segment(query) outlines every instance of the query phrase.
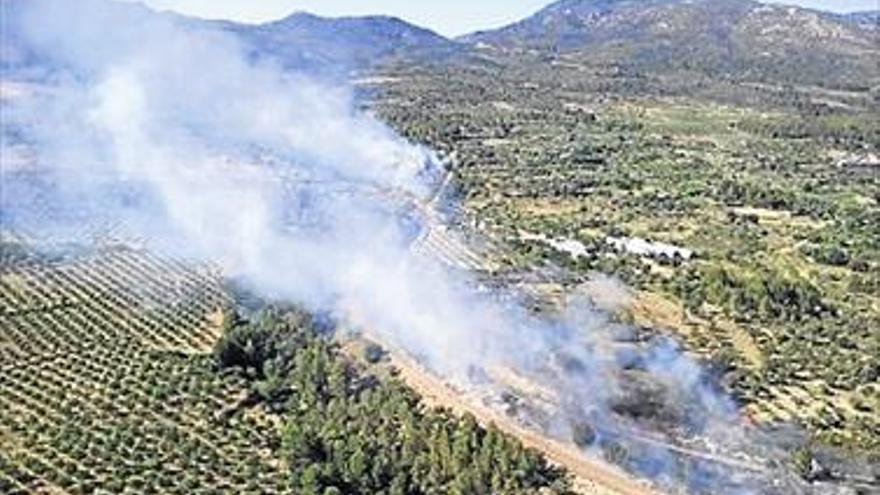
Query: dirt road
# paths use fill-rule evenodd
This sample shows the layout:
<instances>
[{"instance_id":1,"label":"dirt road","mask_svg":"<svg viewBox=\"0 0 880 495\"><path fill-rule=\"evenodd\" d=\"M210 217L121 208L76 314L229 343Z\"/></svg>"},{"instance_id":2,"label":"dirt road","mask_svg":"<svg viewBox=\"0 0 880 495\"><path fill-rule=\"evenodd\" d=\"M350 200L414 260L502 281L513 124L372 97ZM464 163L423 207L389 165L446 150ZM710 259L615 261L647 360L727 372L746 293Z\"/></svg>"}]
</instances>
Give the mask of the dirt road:
<instances>
[{"instance_id":1,"label":"dirt road","mask_svg":"<svg viewBox=\"0 0 880 495\"><path fill-rule=\"evenodd\" d=\"M439 406L448 408L459 414L470 413L483 425L494 424L501 430L516 437L526 446L540 451L554 464L564 467L572 475L575 491L585 495L660 495L646 482L637 480L618 468L586 454L572 445L550 438L524 426L491 407L484 404L479 397L470 397L454 389L443 380L423 367L404 351L393 347L379 339L388 351L392 366L398 370L400 378L418 393L429 406ZM439 257L444 263L478 271L487 269L488 262L464 244L459 242L442 227L439 216L435 214L436 202L452 176L448 174L436 195L426 203L416 200L411 202L422 218L424 230L422 236L410 247L414 254L425 253Z\"/></svg>"},{"instance_id":2,"label":"dirt road","mask_svg":"<svg viewBox=\"0 0 880 495\"><path fill-rule=\"evenodd\" d=\"M501 430L516 437L526 446L540 451L552 462L565 468L572 474L575 491L585 495L660 495L646 482L640 481L619 469L598 459L590 457L574 446L547 437L520 424L498 411L484 404L476 397L471 397L453 388L400 350L391 348L389 354L392 366L398 370L400 378L421 395L428 406L440 406L448 408L459 414L470 413L483 425L493 424Z\"/></svg>"}]
</instances>

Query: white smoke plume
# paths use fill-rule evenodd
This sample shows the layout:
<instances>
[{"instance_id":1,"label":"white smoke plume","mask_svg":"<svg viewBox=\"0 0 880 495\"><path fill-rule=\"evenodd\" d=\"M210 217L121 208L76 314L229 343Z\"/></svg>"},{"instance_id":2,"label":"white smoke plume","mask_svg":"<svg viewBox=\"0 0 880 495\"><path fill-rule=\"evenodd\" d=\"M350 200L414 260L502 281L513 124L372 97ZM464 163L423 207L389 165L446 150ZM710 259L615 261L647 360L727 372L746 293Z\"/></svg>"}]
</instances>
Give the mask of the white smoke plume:
<instances>
[{"instance_id":1,"label":"white smoke plume","mask_svg":"<svg viewBox=\"0 0 880 495\"><path fill-rule=\"evenodd\" d=\"M100 1L36 0L6 3L17 34L40 70L6 70L4 77L26 87L38 74L39 90L4 100L3 218L38 222L28 208L35 189L47 187L61 212L77 210L119 217L145 231L160 248L222 263L229 275L243 278L267 296L281 297L342 317L351 316L394 345L420 357L431 369L463 384L474 379L474 371L504 367L544 381L556 390L564 406L555 428L567 432L569 417L594 423L600 438L637 428L615 421L611 403L620 392L621 357L607 351L608 343L625 330L585 303L571 303L568 316L556 321L542 321L514 303L475 293L469 276L451 272L440 263L410 254L409 244L418 233L401 213L428 199L441 167L430 151L405 141L380 122L356 109L350 91L283 71L269 60L252 60L235 37L175 17L150 13L143 8ZM649 372L688 405L680 422L702 434L726 439L740 433L732 400L707 385L703 371L672 344L660 343L626 361ZM644 447L633 467L656 477L676 477L673 456L662 447ZM37 156L32 170L6 159L21 141ZM716 488L714 471L695 469L684 476L684 484ZM34 170L51 180L34 180Z\"/></svg>"}]
</instances>

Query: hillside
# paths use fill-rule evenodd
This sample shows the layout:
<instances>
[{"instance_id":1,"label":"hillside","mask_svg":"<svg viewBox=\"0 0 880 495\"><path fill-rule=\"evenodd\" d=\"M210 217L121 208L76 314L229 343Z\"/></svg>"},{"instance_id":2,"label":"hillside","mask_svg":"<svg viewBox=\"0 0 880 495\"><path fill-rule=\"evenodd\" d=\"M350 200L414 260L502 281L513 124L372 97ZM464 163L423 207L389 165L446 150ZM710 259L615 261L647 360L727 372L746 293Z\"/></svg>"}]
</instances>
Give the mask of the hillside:
<instances>
[{"instance_id":1,"label":"hillside","mask_svg":"<svg viewBox=\"0 0 880 495\"><path fill-rule=\"evenodd\" d=\"M296 13L280 20L256 25L222 21L212 21L182 16L168 12L157 12L139 4L120 3L104 0L88 0L104 19L123 20L131 26L142 25L146 19L163 17L189 29L198 30L222 30L236 35L252 57L274 57L284 68L331 75L344 75L354 70L372 67L394 60L408 59L441 60L463 51L464 47L429 30L413 25L395 17L375 16L329 18L305 13ZM3 43L0 49L0 66L7 69L45 62L36 60L25 45L18 18L22 14L24 2L20 0L2 0L0 4L3 14L0 23ZM134 28L127 36L136 37L141 34Z\"/></svg>"},{"instance_id":2,"label":"hillside","mask_svg":"<svg viewBox=\"0 0 880 495\"><path fill-rule=\"evenodd\" d=\"M866 16L843 17L802 8L766 5L749 0L703 0L694 2L678 0L652 0L645 2L622 0L561 0L514 24L495 30L479 32L466 36L461 40L481 46L487 53L518 54L528 53L586 61L609 60L627 71L709 75L737 80L819 85L863 89L878 80L878 41L876 31L864 28Z\"/></svg>"},{"instance_id":3,"label":"hillside","mask_svg":"<svg viewBox=\"0 0 880 495\"><path fill-rule=\"evenodd\" d=\"M498 29L478 32L452 40L394 17L374 16L328 18L301 12L273 22L256 25L188 18L174 14L154 12L138 4L123 4L94 0L113 15L137 19L152 16L168 16L192 28L221 29L239 37L252 57L273 57L286 68L337 76L393 63L471 63L474 53L504 66L517 66L536 58L540 64L561 60L570 64L606 64L629 76L669 75L686 80L702 77L738 82L806 85L858 91L868 91L880 79L877 11L839 15L793 7L771 6L749 0L647 0L561 0L520 21ZM14 19L22 0L3 0L3 42L0 58L3 67L18 66L32 62L21 43Z\"/></svg>"},{"instance_id":4,"label":"hillside","mask_svg":"<svg viewBox=\"0 0 880 495\"><path fill-rule=\"evenodd\" d=\"M242 37L256 54L277 57L287 67L339 72L366 67L389 60L405 58L423 58L436 60L458 53L462 48L459 44L426 29L418 27L394 17L378 16L328 18L305 13L297 13L278 21L255 26L228 23L226 28Z\"/></svg>"},{"instance_id":5,"label":"hillside","mask_svg":"<svg viewBox=\"0 0 880 495\"><path fill-rule=\"evenodd\" d=\"M875 10L871 11L866 11L854 12L847 14L839 16L844 20L866 29L872 29L876 30L880 24L880 10Z\"/></svg>"}]
</instances>

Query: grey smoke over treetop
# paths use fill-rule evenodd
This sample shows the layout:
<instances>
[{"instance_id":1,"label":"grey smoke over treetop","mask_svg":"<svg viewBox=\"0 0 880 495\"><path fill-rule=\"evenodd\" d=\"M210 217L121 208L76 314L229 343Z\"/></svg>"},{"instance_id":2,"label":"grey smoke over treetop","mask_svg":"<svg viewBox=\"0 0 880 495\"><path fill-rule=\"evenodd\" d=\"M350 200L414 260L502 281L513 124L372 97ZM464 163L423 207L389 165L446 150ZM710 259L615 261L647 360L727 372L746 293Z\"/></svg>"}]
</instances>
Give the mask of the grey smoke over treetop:
<instances>
[{"instance_id":1,"label":"grey smoke over treetop","mask_svg":"<svg viewBox=\"0 0 880 495\"><path fill-rule=\"evenodd\" d=\"M513 301L473 290L476 283L470 275L451 270L432 258L412 255L409 245L419 233L418 204L429 198L442 169L431 151L407 142L378 120L356 110L348 90L322 84L304 75L285 72L269 59L251 57L235 36L189 24L182 19L97 1L39 0L18 4L13 14L16 33L42 65L3 76L40 89L4 102L4 149L24 143L35 155L33 166L4 170L3 218L29 222L28 228L53 227L65 219L28 214L34 198L48 196L57 212L85 211L84 218L108 216L134 226L156 247L184 256L221 262L230 276L242 278L265 296L287 299L359 324L393 345L419 357L430 368L462 386L491 387L484 370L506 367L552 388L559 398L559 408L545 425L548 432L567 436L576 422L588 421L597 432L593 443L644 433L636 422L623 420L615 410L628 387L620 381L626 368L650 375L681 406L669 417L680 429L731 448L746 448L747 439L732 401L708 382L700 366L665 339L625 357L613 351L615 341L630 332L581 298L573 297L566 314L555 320L540 319ZM752 483L697 463L685 466L661 443L643 443L632 451L631 467L657 479L711 490L720 486L744 487Z\"/></svg>"}]
</instances>

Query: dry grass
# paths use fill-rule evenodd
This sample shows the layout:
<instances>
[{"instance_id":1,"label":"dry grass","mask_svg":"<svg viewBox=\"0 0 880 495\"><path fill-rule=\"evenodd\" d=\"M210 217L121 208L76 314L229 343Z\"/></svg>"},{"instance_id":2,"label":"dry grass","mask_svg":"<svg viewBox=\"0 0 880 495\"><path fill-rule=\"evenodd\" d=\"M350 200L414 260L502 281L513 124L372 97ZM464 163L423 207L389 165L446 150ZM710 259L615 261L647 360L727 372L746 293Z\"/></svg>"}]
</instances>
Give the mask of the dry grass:
<instances>
[{"instance_id":1,"label":"dry grass","mask_svg":"<svg viewBox=\"0 0 880 495\"><path fill-rule=\"evenodd\" d=\"M664 296L651 292L642 291L638 293L631 303L629 310L635 323L644 326L670 329L675 330L684 328L684 310L681 303Z\"/></svg>"}]
</instances>

